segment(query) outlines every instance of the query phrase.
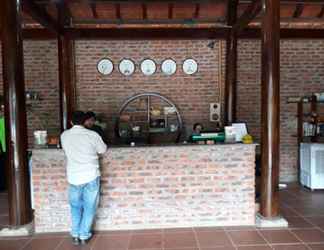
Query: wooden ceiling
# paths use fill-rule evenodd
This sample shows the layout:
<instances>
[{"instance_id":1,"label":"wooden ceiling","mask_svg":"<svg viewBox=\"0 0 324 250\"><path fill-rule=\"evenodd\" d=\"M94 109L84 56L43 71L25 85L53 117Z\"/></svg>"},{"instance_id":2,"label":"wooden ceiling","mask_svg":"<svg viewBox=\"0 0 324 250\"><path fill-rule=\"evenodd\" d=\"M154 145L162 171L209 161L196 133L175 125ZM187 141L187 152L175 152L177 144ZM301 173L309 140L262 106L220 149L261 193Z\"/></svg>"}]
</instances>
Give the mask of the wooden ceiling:
<instances>
[{"instance_id":1,"label":"wooden ceiling","mask_svg":"<svg viewBox=\"0 0 324 250\"><path fill-rule=\"evenodd\" d=\"M107 28L114 27L118 28L125 27L143 28L180 26L191 27L228 27L226 22L228 13L227 7L230 0L188 0L184 1L178 0L171 0L167 1L163 0L131 0L127 1L117 0L23 0L23 26L26 28L37 28L42 26L32 18L24 3L28 1L36 4L40 10L46 13L55 20L58 20L58 8L65 11L64 26L71 28ZM309 26L324 27L324 1L314 0L285 0L281 2L281 22L282 26L296 26L301 25L305 27ZM251 0L240 0L238 6L237 16L240 17L250 4ZM260 23L260 13L250 24L250 26L258 26Z\"/></svg>"}]
</instances>

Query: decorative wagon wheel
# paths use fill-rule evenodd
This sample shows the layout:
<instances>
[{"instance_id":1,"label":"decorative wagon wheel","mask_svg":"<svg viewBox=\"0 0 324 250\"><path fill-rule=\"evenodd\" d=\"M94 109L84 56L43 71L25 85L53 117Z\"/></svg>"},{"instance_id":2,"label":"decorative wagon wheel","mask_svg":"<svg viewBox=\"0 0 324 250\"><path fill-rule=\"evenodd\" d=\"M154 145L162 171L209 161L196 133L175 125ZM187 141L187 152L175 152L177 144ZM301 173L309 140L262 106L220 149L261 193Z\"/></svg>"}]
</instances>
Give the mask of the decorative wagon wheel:
<instances>
[{"instance_id":1,"label":"decorative wagon wheel","mask_svg":"<svg viewBox=\"0 0 324 250\"><path fill-rule=\"evenodd\" d=\"M119 111L119 115L116 122L115 131L116 137L128 140L127 142L135 140L139 138L153 144L158 143L165 143L178 142L180 138L183 126L182 119L178 110L174 103L167 98L157 93L151 92L147 92L145 93L137 94L127 99L122 105Z\"/></svg>"}]
</instances>

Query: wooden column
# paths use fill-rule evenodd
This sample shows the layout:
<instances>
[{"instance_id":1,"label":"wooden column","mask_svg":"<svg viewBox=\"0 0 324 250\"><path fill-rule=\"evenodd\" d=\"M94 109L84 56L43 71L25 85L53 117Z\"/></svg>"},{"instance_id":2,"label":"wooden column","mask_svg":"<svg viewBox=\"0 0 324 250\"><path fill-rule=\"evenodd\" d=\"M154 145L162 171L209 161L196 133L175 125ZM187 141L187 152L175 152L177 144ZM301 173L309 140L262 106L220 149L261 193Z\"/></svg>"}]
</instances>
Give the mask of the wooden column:
<instances>
[{"instance_id":1,"label":"wooden column","mask_svg":"<svg viewBox=\"0 0 324 250\"><path fill-rule=\"evenodd\" d=\"M21 0L2 0L0 6L3 24L2 37L3 72L4 84L5 108L6 137L7 141L7 157L6 168L8 183L9 211L9 221L11 226L19 226L30 223L32 218L31 214L30 195L29 177L27 159L27 135L26 114L25 99L24 76L23 46L21 26L21 20L22 16L21 9Z\"/></svg>"},{"instance_id":2,"label":"wooden column","mask_svg":"<svg viewBox=\"0 0 324 250\"><path fill-rule=\"evenodd\" d=\"M229 125L236 120L236 98L237 98L236 94L237 88L236 84L237 76L237 33L235 29L231 29L231 30L227 36L226 45L226 68L225 91L225 99L224 122L225 125ZM228 8L227 21L228 25L232 25L236 22L237 10L237 0L229 0L228 3Z\"/></svg>"},{"instance_id":3,"label":"wooden column","mask_svg":"<svg viewBox=\"0 0 324 250\"><path fill-rule=\"evenodd\" d=\"M261 215L266 218L272 218L278 216L279 192L278 194L279 174L280 140L280 58L279 60L280 52L280 0L265 0L263 8L264 14L262 25L262 87L261 110L262 127L261 132L261 152L262 156L261 183Z\"/></svg>"},{"instance_id":4,"label":"wooden column","mask_svg":"<svg viewBox=\"0 0 324 250\"><path fill-rule=\"evenodd\" d=\"M63 35L59 35L58 40L58 50L59 64L60 96L60 110L61 128L61 132L71 127L71 119L72 113L75 109L76 105L75 82L74 55L74 41Z\"/></svg>"}]
</instances>

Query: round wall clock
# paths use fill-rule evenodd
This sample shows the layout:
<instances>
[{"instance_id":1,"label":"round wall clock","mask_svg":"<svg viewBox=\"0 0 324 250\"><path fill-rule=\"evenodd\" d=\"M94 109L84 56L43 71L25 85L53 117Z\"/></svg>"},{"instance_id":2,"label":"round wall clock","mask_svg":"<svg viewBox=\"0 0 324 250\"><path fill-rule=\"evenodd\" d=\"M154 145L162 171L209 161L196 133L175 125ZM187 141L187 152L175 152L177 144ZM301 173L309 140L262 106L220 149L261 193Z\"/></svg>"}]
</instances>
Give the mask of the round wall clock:
<instances>
[{"instance_id":1,"label":"round wall clock","mask_svg":"<svg viewBox=\"0 0 324 250\"><path fill-rule=\"evenodd\" d=\"M114 67L112 61L109 59L106 58L102 59L98 62L97 67L98 72L102 74L103 75L108 75L112 73Z\"/></svg>"},{"instance_id":2,"label":"round wall clock","mask_svg":"<svg viewBox=\"0 0 324 250\"><path fill-rule=\"evenodd\" d=\"M162 72L167 75L172 75L176 72L177 66L175 61L171 59L167 59L163 61L161 67Z\"/></svg>"},{"instance_id":3,"label":"round wall clock","mask_svg":"<svg viewBox=\"0 0 324 250\"><path fill-rule=\"evenodd\" d=\"M198 68L198 66L197 62L193 59L189 58L191 59L186 59L183 63L183 69L184 73L189 74L187 75L191 75L197 72Z\"/></svg>"},{"instance_id":4,"label":"round wall clock","mask_svg":"<svg viewBox=\"0 0 324 250\"><path fill-rule=\"evenodd\" d=\"M120 73L121 73L126 76L129 76L133 74L135 70L135 65L133 61L129 59L123 59L119 64L119 69Z\"/></svg>"},{"instance_id":5,"label":"round wall clock","mask_svg":"<svg viewBox=\"0 0 324 250\"><path fill-rule=\"evenodd\" d=\"M153 60L149 59L146 59L142 61L141 66L141 70L144 75L149 76L154 74L156 70L156 64Z\"/></svg>"}]
</instances>

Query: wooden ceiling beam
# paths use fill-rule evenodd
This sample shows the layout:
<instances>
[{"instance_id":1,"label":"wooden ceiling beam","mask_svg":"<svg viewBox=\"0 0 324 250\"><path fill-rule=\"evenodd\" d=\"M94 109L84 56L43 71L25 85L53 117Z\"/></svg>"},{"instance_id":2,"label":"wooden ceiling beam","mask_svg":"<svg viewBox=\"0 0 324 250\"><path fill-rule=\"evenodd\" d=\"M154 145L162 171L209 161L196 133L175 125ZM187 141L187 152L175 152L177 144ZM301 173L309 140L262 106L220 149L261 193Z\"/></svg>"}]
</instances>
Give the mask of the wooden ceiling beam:
<instances>
[{"instance_id":1,"label":"wooden ceiling beam","mask_svg":"<svg viewBox=\"0 0 324 250\"><path fill-rule=\"evenodd\" d=\"M295 10L293 14L293 18L298 18L302 15L304 8L304 4L302 3L298 3L296 6Z\"/></svg>"},{"instance_id":2,"label":"wooden ceiling beam","mask_svg":"<svg viewBox=\"0 0 324 250\"><path fill-rule=\"evenodd\" d=\"M115 5L116 14L116 18L119 20L121 20L121 12L120 5L121 4L117 3Z\"/></svg>"},{"instance_id":3,"label":"wooden ceiling beam","mask_svg":"<svg viewBox=\"0 0 324 250\"><path fill-rule=\"evenodd\" d=\"M169 3L168 6L168 18L171 19L173 18L173 10L174 6L173 3Z\"/></svg>"},{"instance_id":4,"label":"wooden ceiling beam","mask_svg":"<svg viewBox=\"0 0 324 250\"><path fill-rule=\"evenodd\" d=\"M227 9L226 17L226 21L227 25L231 26L235 24L237 16L237 10L238 0L228 0Z\"/></svg>"},{"instance_id":5,"label":"wooden ceiling beam","mask_svg":"<svg viewBox=\"0 0 324 250\"><path fill-rule=\"evenodd\" d=\"M188 19L135 19L131 19L123 20L122 24L121 21L117 19L86 19L82 18L84 19L74 19L73 24L77 26L78 25L148 25L146 26L153 25L181 25L186 26L191 25L206 24L210 24L211 26L224 27L229 27L223 23L219 18L217 19L190 19L190 23L188 23Z\"/></svg>"},{"instance_id":6,"label":"wooden ceiling beam","mask_svg":"<svg viewBox=\"0 0 324 250\"><path fill-rule=\"evenodd\" d=\"M147 14L147 5L146 4L142 4L142 16L143 20L147 20L148 15Z\"/></svg>"},{"instance_id":7,"label":"wooden ceiling beam","mask_svg":"<svg viewBox=\"0 0 324 250\"><path fill-rule=\"evenodd\" d=\"M324 15L324 4L321 9L321 10L317 16L317 18L322 18Z\"/></svg>"},{"instance_id":8,"label":"wooden ceiling beam","mask_svg":"<svg viewBox=\"0 0 324 250\"><path fill-rule=\"evenodd\" d=\"M253 0L253 1L245 10L241 16L240 16L232 27L232 29L239 33L241 31L248 26L248 24L254 19L254 17L255 19L262 9L262 1L260 0Z\"/></svg>"},{"instance_id":9,"label":"wooden ceiling beam","mask_svg":"<svg viewBox=\"0 0 324 250\"><path fill-rule=\"evenodd\" d=\"M220 39L225 40L231 29L223 28L190 29L186 28L178 29L134 29L89 29L69 28L65 33L77 39L103 39L107 40L111 39L115 40L134 39L143 39L147 40L154 39ZM280 39L324 39L324 33L322 29L298 29L286 28L280 30ZM45 29L23 29L23 38L29 40L52 40L57 38L55 34ZM261 39L261 29L249 28L241 32L238 36L239 39ZM170 30L172 31L168 36ZM163 37L166 33L167 35Z\"/></svg>"},{"instance_id":10,"label":"wooden ceiling beam","mask_svg":"<svg viewBox=\"0 0 324 250\"><path fill-rule=\"evenodd\" d=\"M200 12L200 4L198 3L196 3L195 8L194 18L197 19L199 18Z\"/></svg>"},{"instance_id":11,"label":"wooden ceiling beam","mask_svg":"<svg viewBox=\"0 0 324 250\"><path fill-rule=\"evenodd\" d=\"M57 21L52 18L46 11L39 6L32 0L24 0L23 5L24 10L37 22L43 26L44 28L48 29L53 32L57 34L60 33L59 25Z\"/></svg>"},{"instance_id":12,"label":"wooden ceiling beam","mask_svg":"<svg viewBox=\"0 0 324 250\"><path fill-rule=\"evenodd\" d=\"M62 1L58 1L56 4L58 15L58 20L59 26L63 33L65 27L70 27L71 25L72 15L69 8L67 0L60 0Z\"/></svg>"},{"instance_id":13,"label":"wooden ceiling beam","mask_svg":"<svg viewBox=\"0 0 324 250\"><path fill-rule=\"evenodd\" d=\"M90 6L92 13L94 19L98 19L98 14L96 8L96 3L90 3Z\"/></svg>"}]
</instances>

